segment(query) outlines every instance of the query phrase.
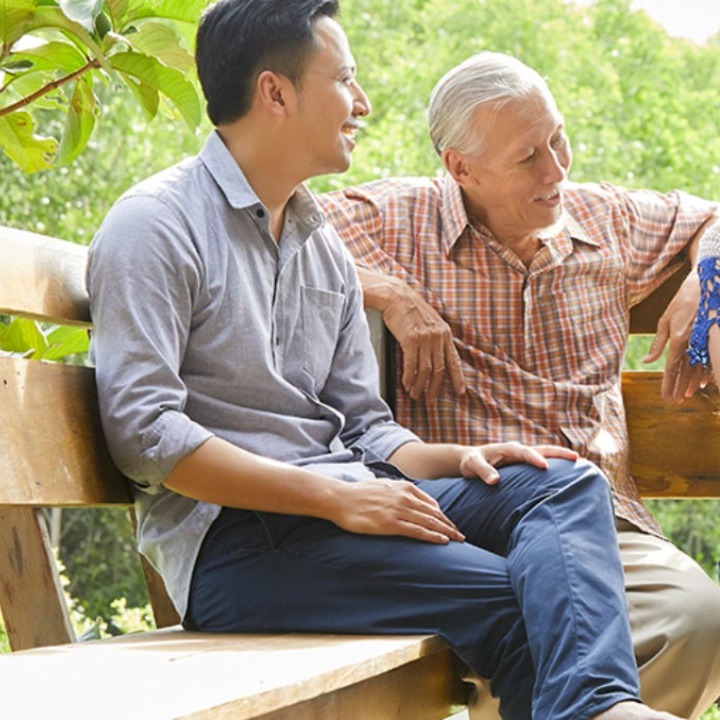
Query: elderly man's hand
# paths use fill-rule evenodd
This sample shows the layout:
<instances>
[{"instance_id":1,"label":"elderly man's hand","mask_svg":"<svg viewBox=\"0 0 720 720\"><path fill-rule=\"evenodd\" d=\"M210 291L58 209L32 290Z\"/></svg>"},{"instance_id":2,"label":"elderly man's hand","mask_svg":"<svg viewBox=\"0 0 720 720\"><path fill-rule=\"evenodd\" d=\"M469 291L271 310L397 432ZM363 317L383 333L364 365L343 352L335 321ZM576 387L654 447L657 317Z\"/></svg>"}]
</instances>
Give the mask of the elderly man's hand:
<instances>
[{"instance_id":1,"label":"elderly man's hand","mask_svg":"<svg viewBox=\"0 0 720 720\"><path fill-rule=\"evenodd\" d=\"M681 403L684 399L692 396L697 389L706 385L709 378L708 372L699 366L690 367L686 350L698 307L700 294L697 273L692 271L686 278L658 322L657 330L648 353L642 361L646 363L654 362L660 358L667 344L668 351L662 383L661 394L663 399Z\"/></svg>"},{"instance_id":2,"label":"elderly man's hand","mask_svg":"<svg viewBox=\"0 0 720 720\"><path fill-rule=\"evenodd\" d=\"M456 393L460 395L465 394L465 385L460 357L454 345L450 328L432 306L425 301L422 296L407 285L403 285L399 297L382 312L383 322L399 343L403 353L403 367L402 382L403 386L413 399L419 399L424 392L428 400L435 400L445 376L448 376Z\"/></svg>"}]
</instances>

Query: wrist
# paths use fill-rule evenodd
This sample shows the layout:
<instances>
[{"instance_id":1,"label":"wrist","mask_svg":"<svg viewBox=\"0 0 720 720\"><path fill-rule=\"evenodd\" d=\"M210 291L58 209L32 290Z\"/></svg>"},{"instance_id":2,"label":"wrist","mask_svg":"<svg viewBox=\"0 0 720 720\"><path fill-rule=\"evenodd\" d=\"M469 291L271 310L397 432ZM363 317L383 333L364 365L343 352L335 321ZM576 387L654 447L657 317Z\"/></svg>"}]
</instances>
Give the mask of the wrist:
<instances>
[{"instance_id":1,"label":"wrist","mask_svg":"<svg viewBox=\"0 0 720 720\"><path fill-rule=\"evenodd\" d=\"M407 297L409 289L402 280L376 271L358 267L358 274L362 285L365 307L375 309L382 313Z\"/></svg>"}]
</instances>

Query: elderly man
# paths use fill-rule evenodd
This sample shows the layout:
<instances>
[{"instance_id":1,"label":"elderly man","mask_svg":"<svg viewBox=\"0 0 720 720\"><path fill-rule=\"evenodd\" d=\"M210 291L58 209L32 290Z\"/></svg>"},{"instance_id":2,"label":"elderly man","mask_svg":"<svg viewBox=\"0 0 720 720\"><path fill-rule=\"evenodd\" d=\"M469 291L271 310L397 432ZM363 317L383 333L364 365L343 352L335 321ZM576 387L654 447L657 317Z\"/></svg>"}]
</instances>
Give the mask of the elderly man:
<instances>
[{"instance_id":1,"label":"elderly man","mask_svg":"<svg viewBox=\"0 0 720 720\"><path fill-rule=\"evenodd\" d=\"M544 80L533 70L510 56L484 51L445 74L432 93L429 112L430 136L446 170L445 177L382 180L320 196L326 214L356 258L367 306L380 310L387 326L399 341L402 376L397 388L397 418L428 441L490 442L501 437L532 443L561 443L598 462L612 479L619 541L643 698L651 704L686 717L696 717L720 694L720 592L699 566L668 542L643 504L628 472L628 443L620 383L630 307L645 298L688 258L694 261L699 237L720 235L716 205L682 192L627 191L605 183L577 185L567 181L572 155L562 116ZM685 336L697 306L697 278L686 281L663 318L649 356L658 358L669 337ZM699 381L684 370L684 342L672 342L662 394L681 400Z\"/></svg>"}]
</instances>

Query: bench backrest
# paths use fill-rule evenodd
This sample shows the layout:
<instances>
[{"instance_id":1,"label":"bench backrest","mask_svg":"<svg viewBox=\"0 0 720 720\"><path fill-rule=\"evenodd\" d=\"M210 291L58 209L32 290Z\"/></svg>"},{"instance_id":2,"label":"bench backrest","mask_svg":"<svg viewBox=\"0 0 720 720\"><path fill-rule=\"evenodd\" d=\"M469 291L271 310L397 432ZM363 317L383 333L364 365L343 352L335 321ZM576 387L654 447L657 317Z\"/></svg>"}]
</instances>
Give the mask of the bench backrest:
<instances>
[{"instance_id":1,"label":"bench backrest","mask_svg":"<svg viewBox=\"0 0 720 720\"><path fill-rule=\"evenodd\" d=\"M74 639L40 508L52 506L131 506L127 482L110 461L100 428L92 368L0 356L0 577L0 605L13 650L64 643ZM632 469L640 489L648 496L685 497L720 497L720 443L716 443L720 421L715 397L707 392L676 407L659 400L660 373L625 373L624 387L632 447ZM69 325L91 327L84 278L87 249L71 243L31 233L0 227L0 313ZM633 312L633 332L651 332L680 278L674 278ZM159 577L144 563L155 619L160 628L178 621Z\"/></svg>"},{"instance_id":2,"label":"bench backrest","mask_svg":"<svg viewBox=\"0 0 720 720\"><path fill-rule=\"evenodd\" d=\"M39 508L55 506L118 506L130 508L132 502L127 481L114 466L107 451L100 426L92 368L36 361L13 357L0 357L0 552L0 607L13 650L71 642L75 639L62 592L45 523ZM32 318L53 323L91 327L84 281L87 247L31 233L0 227L0 314ZM143 563L156 622L160 628L178 622L158 574Z\"/></svg>"}]
</instances>

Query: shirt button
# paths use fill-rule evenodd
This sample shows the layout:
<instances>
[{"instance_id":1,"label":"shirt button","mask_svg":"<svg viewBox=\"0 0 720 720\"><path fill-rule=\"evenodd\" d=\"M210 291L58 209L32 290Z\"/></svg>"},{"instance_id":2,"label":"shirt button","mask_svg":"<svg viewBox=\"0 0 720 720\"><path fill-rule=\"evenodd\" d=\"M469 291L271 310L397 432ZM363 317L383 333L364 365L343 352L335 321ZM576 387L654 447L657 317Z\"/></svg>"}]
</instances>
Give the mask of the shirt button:
<instances>
[{"instance_id":1,"label":"shirt button","mask_svg":"<svg viewBox=\"0 0 720 720\"><path fill-rule=\"evenodd\" d=\"M256 211L256 214L258 218L262 218L265 216L265 212L262 208L258 208Z\"/></svg>"}]
</instances>

